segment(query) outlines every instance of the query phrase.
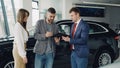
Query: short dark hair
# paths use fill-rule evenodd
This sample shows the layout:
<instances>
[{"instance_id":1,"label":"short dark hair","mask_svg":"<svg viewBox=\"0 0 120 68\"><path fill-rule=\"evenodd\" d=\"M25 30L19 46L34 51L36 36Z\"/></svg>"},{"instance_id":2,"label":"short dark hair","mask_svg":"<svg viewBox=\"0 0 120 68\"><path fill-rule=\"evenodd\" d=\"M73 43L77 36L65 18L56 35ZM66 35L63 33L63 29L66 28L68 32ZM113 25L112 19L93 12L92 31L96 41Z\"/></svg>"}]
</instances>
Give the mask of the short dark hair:
<instances>
[{"instance_id":1,"label":"short dark hair","mask_svg":"<svg viewBox=\"0 0 120 68\"><path fill-rule=\"evenodd\" d=\"M69 12L70 14L72 12L79 13L80 16L80 10L76 7L72 7Z\"/></svg>"},{"instance_id":2,"label":"short dark hair","mask_svg":"<svg viewBox=\"0 0 120 68\"><path fill-rule=\"evenodd\" d=\"M56 10L52 7L50 7L47 11L54 14L56 13Z\"/></svg>"}]
</instances>

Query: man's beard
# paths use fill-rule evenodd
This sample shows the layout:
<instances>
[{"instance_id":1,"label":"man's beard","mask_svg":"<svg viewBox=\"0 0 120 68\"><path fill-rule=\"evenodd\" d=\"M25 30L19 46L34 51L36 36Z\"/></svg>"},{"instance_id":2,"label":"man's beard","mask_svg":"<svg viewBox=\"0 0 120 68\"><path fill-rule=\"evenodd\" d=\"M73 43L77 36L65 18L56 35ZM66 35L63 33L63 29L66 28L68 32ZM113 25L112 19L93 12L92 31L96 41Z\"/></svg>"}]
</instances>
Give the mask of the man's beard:
<instances>
[{"instance_id":1,"label":"man's beard","mask_svg":"<svg viewBox=\"0 0 120 68\"><path fill-rule=\"evenodd\" d=\"M48 22L51 23L54 21L49 19Z\"/></svg>"}]
</instances>

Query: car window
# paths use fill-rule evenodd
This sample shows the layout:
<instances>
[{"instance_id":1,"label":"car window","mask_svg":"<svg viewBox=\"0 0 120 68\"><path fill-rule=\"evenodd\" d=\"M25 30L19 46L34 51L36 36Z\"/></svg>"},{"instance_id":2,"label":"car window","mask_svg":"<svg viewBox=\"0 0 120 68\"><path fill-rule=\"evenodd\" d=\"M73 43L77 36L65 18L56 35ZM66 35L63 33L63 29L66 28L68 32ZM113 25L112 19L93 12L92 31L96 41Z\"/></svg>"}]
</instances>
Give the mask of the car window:
<instances>
[{"instance_id":1,"label":"car window","mask_svg":"<svg viewBox=\"0 0 120 68\"><path fill-rule=\"evenodd\" d=\"M63 24L59 25L59 32L62 33L69 35L70 35L70 26L68 25Z\"/></svg>"},{"instance_id":2,"label":"car window","mask_svg":"<svg viewBox=\"0 0 120 68\"><path fill-rule=\"evenodd\" d=\"M107 32L107 29L106 31L105 27L102 26L97 24L90 24L89 22L90 31L89 29L89 34L102 33Z\"/></svg>"}]
</instances>

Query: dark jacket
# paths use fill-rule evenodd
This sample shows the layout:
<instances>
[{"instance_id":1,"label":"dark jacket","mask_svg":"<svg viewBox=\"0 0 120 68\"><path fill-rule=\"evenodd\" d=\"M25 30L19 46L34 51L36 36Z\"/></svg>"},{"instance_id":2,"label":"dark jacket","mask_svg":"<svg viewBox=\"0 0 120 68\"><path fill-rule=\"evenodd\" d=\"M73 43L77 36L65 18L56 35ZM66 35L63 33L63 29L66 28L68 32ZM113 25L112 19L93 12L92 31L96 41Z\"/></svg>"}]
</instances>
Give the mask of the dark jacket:
<instances>
[{"instance_id":1,"label":"dark jacket","mask_svg":"<svg viewBox=\"0 0 120 68\"><path fill-rule=\"evenodd\" d=\"M70 35L71 39L70 37L70 44L74 44L74 48L76 48L74 50L77 55L82 58L84 58L88 57L89 53L89 49L87 44L89 33L89 25L81 19L81 20L78 25L78 26L74 35L74 38L72 38L72 35L73 25L72 28Z\"/></svg>"}]
</instances>

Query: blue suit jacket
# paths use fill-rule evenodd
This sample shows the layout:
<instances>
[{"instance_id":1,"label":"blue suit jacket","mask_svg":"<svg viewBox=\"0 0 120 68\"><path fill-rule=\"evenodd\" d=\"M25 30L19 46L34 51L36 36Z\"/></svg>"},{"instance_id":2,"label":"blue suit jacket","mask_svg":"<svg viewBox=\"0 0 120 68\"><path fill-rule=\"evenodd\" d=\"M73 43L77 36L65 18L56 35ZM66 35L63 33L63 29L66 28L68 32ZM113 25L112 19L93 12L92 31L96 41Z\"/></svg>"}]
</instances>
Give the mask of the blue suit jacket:
<instances>
[{"instance_id":1,"label":"blue suit jacket","mask_svg":"<svg viewBox=\"0 0 120 68\"><path fill-rule=\"evenodd\" d=\"M72 38L72 34L73 26L72 27L70 35L70 44L74 44L74 48L76 48L74 50L77 55L82 58L87 58L89 53L89 49L87 44L89 33L89 25L81 19L81 21L79 23L77 29L76 27L76 32L74 34L74 38ZM74 25L74 24L73 23L73 25Z\"/></svg>"}]
</instances>

